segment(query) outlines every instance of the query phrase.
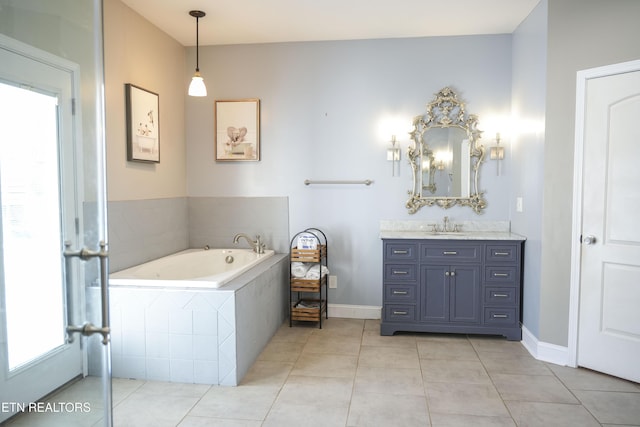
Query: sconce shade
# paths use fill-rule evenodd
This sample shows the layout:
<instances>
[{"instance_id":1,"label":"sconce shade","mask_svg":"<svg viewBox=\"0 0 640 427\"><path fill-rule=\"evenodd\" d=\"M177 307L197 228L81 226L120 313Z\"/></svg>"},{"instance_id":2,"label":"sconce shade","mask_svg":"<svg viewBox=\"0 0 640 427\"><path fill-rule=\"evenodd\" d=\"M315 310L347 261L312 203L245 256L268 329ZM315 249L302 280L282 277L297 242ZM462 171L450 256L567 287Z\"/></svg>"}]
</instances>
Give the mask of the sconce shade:
<instances>
[{"instance_id":1,"label":"sconce shade","mask_svg":"<svg viewBox=\"0 0 640 427\"><path fill-rule=\"evenodd\" d=\"M189 15L196 18L196 66L195 73L189 86L188 93L189 96L202 97L207 96L207 90L202 77L201 76L199 68L199 18L205 17L206 13L198 10L190 10Z\"/></svg>"}]
</instances>

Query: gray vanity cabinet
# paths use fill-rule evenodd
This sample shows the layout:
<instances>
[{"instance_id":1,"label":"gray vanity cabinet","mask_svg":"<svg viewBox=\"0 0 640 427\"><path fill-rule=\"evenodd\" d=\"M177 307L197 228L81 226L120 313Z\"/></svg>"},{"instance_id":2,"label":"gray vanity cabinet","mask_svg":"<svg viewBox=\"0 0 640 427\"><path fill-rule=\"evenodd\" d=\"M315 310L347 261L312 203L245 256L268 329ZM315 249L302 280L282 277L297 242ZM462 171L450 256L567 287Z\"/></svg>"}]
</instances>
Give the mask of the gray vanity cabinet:
<instances>
[{"instance_id":1,"label":"gray vanity cabinet","mask_svg":"<svg viewBox=\"0 0 640 427\"><path fill-rule=\"evenodd\" d=\"M497 241L420 239L385 239L383 261L383 306L381 328L381 335L393 335L396 331L483 334L500 334L511 340L521 340L520 318L522 241Z\"/></svg>"}]
</instances>

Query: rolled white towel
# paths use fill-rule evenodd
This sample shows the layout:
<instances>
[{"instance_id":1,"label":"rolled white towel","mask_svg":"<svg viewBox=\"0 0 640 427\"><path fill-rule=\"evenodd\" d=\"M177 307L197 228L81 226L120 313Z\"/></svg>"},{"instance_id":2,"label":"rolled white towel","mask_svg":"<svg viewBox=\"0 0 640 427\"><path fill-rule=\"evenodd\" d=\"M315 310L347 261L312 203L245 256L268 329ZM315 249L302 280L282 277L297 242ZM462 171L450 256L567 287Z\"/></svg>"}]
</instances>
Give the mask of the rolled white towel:
<instances>
[{"instance_id":1,"label":"rolled white towel","mask_svg":"<svg viewBox=\"0 0 640 427\"><path fill-rule=\"evenodd\" d=\"M315 280L320 279L320 277L325 275L329 273L329 271L327 267L323 265L315 264L314 265L310 267L305 276L305 279L310 279Z\"/></svg>"},{"instance_id":2,"label":"rolled white towel","mask_svg":"<svg viewBox=\"0 0 640 427\"><path fill-rule=\"evenodd\" d=\"M298 278L304 278L311 266L310 264L299 262L292 262L291 265L291 273L293 277Z\"/></svg>"}]
</instances>

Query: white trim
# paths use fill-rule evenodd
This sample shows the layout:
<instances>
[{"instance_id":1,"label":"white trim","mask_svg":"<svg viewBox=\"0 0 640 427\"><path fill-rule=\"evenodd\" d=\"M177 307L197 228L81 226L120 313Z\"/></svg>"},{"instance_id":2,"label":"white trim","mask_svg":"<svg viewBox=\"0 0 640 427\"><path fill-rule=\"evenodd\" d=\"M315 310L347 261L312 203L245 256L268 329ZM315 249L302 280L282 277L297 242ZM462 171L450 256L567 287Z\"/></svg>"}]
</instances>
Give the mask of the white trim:
<instances>
[{"instance_id":1,"label":"white trim","mask_svg":"<svg viewBox=\"0 0 640 427\"><path fill-rule=\"evenodd\" d=\"M568 366L568 349L569 348L539 341L526 327L522 326L522 331L523 335L522 342L523 346L527 349L532 356L538 360L551 363L562 366Z\"/></svg>"},{"instance_id":2,"label":"white trim","mask_svg":"<svg viewBox=\"0 0 640 427\"><path fill-rule=\"evenodd\" d=\"M571 268L568 335L567 362L568 366L576 367L578 360L578 336L580 300L580 282L582 245L579 240L582 232L583 168L584 135L586 98L586 88L588 80L591 79L640 70L640 60L626 62L578 71L576 82L576 105L575 128L573 196L572 240L571 259Z\"/></svg>"},{"instance_id":3,"label":"white trim","mask_svg":"<svg viewBox=\"0 0 640 427\"><path fill-rule=\"evenodd\" d=\"M328 317L333 317L359 319L381 319L381 306L350 305L346 304L328 304Z\"/></svg>"}]
</instances>

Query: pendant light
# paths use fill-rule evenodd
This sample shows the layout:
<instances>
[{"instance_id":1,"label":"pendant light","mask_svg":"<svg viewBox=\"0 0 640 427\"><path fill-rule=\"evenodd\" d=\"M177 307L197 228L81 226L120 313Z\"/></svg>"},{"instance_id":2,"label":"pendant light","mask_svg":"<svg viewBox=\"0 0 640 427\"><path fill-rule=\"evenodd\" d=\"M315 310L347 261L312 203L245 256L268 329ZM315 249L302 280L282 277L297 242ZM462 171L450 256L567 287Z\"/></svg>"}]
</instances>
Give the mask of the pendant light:
<instances>
[{"instance_id":1,"label":"pendant light","mask_svg":"<svg viewBox=\"0 0 640 427\"><path fill-rule=\"evenodd\" d=\"M207 90L202 77L201 78L199 67L199 19L205 16L205 12L197 10L193 10L189 12L189 15L196 18L196 66L195 73L189 86L188 93L189 97L190 96L202 97L207 96Z\"/></svg>"}]
</instances>

